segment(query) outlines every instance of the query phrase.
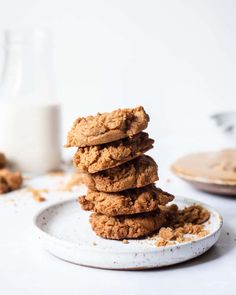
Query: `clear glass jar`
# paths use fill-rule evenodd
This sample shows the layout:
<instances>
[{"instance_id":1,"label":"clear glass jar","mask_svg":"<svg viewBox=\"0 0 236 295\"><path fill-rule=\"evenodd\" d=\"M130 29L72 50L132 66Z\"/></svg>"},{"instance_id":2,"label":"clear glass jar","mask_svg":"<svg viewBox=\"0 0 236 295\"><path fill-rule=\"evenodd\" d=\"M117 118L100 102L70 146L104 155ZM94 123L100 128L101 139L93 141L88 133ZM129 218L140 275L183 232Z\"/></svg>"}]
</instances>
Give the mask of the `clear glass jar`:
<instances>
[{"instance_id":1,"label":"clear glass jar","mask_svg":"<svg viewBox=\"0 0 236 295\"><path fill-rule=\"evenodd\" d=\"M4 59L2 75L0 85L0 151L5 153L11 164L16 168L24 172L41 173L53 170L58 169L61 163L60 119L60 105L56 99L53 77L52 46L52 41L51 34L46 31L36 31L29 33L6 31L4 37L4 43L3 47Z\"/></svg>"}]
</instances>

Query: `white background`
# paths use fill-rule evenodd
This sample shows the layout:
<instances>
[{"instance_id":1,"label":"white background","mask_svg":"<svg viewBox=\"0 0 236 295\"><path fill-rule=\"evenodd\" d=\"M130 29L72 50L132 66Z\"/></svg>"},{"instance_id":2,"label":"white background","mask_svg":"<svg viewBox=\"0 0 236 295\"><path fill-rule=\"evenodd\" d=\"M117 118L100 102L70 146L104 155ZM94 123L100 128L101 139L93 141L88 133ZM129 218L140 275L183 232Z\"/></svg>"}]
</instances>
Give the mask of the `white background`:
<instances>
[{"instance_id":1,"label":"white background","mask_svg":"<svg viewBox=\"0 0 236 295\"><path fill-rule=\"evenodd\" d=\"M160 152L166 147L170 149L170 158L188 150L213 149L230 144L223 141L209 117L214 112L236 109L236 5L236 1L202 1L110 0L43 0L39 1L27 0L0 0L0 31L9 28L50 28L54 35L54 58L58 98L64 103L63 138L75 118L82 115L111 110L120 107L128 107L143 104L151 117L150 131L157 142Z\"/></svg>"},{"instance_id":2,"label":"white background","mask_svg":"<svg viewBox=\"0 0 236 295\"><path fill-rule=\"evenodd\" d=\"M56 81L58 97L64 105L63 138L76 117L89 114L142 104L150 115L151 119L149 130L156 143L153 153L160 167L161 181L165 189L168 166L179 154L196 150L214 149L235 144L220 134L209 117L214 112L236 109L236 2L232 0L200 1L114 0L0 0L0 31L9 28L34 28L47 27L51 29L54 35L54 56ZM133 273L95 270L64 263L45 253L29 242L31 217L38 209L38 204L32 203L23 210L12 207L2 206L1 232L4 242L1 249L0 274L0 293L5 294L59 294L117 294L127 293L132 294L173 294L199 294L205 291L217 294L235 294L235 226L235 217L234 200L229 198L216 197L191 190L184 184L175 179L167 189L177 194L187 195L210 204L220 211L225 219L225 227L218 246L210 254L190 263L165 270Z\"/></svg>"}]
</instances>

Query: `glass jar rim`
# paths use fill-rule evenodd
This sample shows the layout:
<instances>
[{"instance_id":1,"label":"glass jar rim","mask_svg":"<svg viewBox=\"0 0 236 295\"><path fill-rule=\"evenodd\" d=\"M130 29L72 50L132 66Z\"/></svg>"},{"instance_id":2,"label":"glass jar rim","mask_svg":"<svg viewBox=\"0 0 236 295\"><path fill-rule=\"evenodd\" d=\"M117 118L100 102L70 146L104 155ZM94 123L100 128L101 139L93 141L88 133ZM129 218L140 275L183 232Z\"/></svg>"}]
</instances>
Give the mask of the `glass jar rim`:
<instances>
[{"instance_id":1,"label":"glass jar rim","mask_svg":"<svg viewBox=\"0 0 236 295\"><path fill-rule=\"evenodd\" d=\"M50 30L48 29L35 29L31 30L11 29L7 29L3 32L4 36L4 46L19 45L35 44L39 43L50 42L51 39L52 41L52 34Z\"/></svg>"}]
</instances>

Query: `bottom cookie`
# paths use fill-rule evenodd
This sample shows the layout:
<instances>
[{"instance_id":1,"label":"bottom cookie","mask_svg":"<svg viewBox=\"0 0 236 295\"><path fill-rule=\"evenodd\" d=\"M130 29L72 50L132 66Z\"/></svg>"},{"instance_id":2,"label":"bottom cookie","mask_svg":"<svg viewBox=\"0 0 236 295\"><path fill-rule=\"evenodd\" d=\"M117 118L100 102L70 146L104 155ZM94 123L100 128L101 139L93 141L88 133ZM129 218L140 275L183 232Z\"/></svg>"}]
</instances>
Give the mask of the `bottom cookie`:
<instances>
[{"instance_id":1,"label":"bottom cookie","mask_svg":"<svg viewBox=\"0 0 236 295\"><path fill-rule=\"evenodd\" d=\"M90 221L92 228L98 236L109 239L121 240L122 239L130 239L144 237L158 230L164 224L166 220L164 214L160 211L156 211L149 213L144 213L131 216L124 216L108 217L108 216L96 213L92 213L90 217Z\"/></svg>"}]
</instances>

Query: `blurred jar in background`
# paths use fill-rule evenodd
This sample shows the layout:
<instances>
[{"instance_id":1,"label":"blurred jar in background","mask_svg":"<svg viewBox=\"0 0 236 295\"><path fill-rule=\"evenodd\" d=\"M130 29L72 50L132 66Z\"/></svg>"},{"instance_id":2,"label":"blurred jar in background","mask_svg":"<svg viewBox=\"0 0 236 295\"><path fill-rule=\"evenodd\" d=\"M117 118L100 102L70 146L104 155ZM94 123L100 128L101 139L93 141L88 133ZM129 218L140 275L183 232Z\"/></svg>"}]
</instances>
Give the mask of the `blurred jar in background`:
<instances>
[{"instance_id":1,"label":"blurred jar in background","mask_svg":"<svg viewBox=\"0 0 236 295\"><path fill-rule=\"evenodd\" d=\"M0 85L0 151L4 152L12 165L23 172L40 173L58 169L61 163L60 121L60 106L56 99L53 77L52 46L52 40L50 32L46 31L35 31L30 33L26 33L11 31L6 31L4 35L3 53L4 55L2 74Z\"/></svg>"}]
</instances>

